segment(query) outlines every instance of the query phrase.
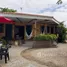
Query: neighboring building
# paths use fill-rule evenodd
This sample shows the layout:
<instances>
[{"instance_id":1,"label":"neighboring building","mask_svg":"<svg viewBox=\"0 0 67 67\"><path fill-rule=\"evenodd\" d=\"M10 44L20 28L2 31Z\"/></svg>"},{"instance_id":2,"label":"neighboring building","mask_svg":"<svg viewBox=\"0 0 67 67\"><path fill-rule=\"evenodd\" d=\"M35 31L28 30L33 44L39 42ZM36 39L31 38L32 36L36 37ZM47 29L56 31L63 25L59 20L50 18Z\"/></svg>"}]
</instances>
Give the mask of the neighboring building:
<instances>
[{"instance_id":1,"label":"neighboring building","mask_svg":"<svg viewBox=\"0 0 67 67\"><path fill-rule=\"evenodd\" d=\"M54 17L50 16L35 15L31 14L17 13L10 13L4 12L6 13L0 13L0 16L3 16L8 18L14 21L16 23L14 24L8 24L0 23L0 37L5 37L10 40L13 39L25 39L26 40L31 38L37 35L42 33L43 35L43 33L48 34L46 33L53 34L57 34L57 26L59 23Z\"/></svg>"}]
</instances>

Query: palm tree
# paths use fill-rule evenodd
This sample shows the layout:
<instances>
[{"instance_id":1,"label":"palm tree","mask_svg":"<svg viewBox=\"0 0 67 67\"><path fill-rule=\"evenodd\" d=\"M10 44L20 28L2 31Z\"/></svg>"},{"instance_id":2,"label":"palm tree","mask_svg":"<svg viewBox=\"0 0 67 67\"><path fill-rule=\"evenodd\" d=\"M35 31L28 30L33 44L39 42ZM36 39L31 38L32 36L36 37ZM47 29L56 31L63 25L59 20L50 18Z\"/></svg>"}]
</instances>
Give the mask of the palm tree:
<instances>
[{"instance_id":1,"label":"palm tree","mask_svg":"<svg viewBox=\"0 0 67 67\"><path fill-rule=\"evenodd\" d=\"M57 5L62 4L62 0L58 0L56 4L59 4Z\"/></svg>"}]
</instances>

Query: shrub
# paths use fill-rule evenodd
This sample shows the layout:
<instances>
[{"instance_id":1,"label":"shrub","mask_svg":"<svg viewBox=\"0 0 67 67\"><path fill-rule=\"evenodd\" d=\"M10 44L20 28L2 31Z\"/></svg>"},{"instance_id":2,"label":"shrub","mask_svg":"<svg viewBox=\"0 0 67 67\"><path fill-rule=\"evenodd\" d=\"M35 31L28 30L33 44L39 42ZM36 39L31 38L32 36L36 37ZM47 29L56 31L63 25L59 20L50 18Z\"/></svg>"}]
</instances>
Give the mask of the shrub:
<instances>
[{"instance_id":1,"label":"shrub","mask_svg":"<svg viewBox=\"0 0 67 67\"><path fill-rule=\"evenodd\" d=\"M7 44L6 40L2 39L3 45L6 45Z\"/></svg>"},{"instance_id":2,"label":"shrub","mask_svg":"<svg viewBox=\"0 0 67 67\"><path fill-rule=\"evenodd\" d=\"M5 46L7 44L6 40L0 38L1 43L2 41L2 46Z\"/></svg>"},{"instance_id":3,"label":"shrub","mask_svg":"<svg viewBox=\"0 0 67 67\"><path fill-rule=\"evenodd\" d=\"M66 34L67 34L66 32L67 30L62 21L60 24L59 22L58 28L59 32L58 30L59 37L58 38L58 42L65 42L66 38Z\"/></svg>"},{"instance_id":4,"label":"shrub","mask_svg":"<svg viewBox=\"0 0 67 67\"><path fill-rule=\"evenodd\" d=\"M41 35L36 35L38 36L34 37L34 40L39 40L37 41L44 40L56 40L57 38L58 37L54 34L39 34Z\"/></svg>"}]
</instances>

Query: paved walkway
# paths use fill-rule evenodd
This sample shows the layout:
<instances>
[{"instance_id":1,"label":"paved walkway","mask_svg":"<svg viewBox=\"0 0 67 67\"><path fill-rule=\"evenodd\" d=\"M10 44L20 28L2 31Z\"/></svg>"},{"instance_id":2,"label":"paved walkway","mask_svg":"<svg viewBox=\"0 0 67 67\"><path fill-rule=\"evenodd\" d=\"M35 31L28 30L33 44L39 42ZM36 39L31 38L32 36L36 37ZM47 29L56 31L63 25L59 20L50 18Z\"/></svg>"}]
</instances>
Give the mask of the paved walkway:
<instances>
[{"instance_id":1,"label":"paved walkway","mask_svg":"<svg viewBox=\"0 0 67 67\"><path fill-rule=\"evenodd\" d=\"M46 65L48 67L67 67L67 44L58 44L58 47L56 48L46 48L36 49L24 50L26 51L22 52L22 56L29 60L31 60L35 61L40 64L42 65Z\"/></svg>"},{"instance_id":2,"label":"paved walkway","mask_svg":"<svg viewBox=\"0 0 67 67\"><path fill-rule=\"evenodd\" d=\"M8 61L6 65L4 62L4 58L3 60L0 60L0 65L3 67L44 67L44 66L36 63L37 62L30 61L22 57L21 54L22 51L28 48L29 47L25 47L19 46L21 47L17 46L13 46L9 49L10 57L10 61ZM45 66L45 67L46 67L47 66Z\"/></svg>"}]
</instances>

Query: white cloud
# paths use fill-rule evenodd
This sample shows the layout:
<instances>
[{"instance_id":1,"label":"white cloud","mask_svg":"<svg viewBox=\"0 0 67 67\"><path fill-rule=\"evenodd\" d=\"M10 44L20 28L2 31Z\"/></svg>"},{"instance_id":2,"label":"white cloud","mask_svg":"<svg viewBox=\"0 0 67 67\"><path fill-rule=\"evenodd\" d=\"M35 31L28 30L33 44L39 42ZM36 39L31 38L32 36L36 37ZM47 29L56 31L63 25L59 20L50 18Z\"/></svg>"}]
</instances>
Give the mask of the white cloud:
<instances>
[{"instance_id":1,"label":"white cloud","mask_svg":"<svg viewBox=\"0 0 67 67\"><path fill-rule=\"evenodd\" d=\"M61 5L56 5L56 2L59 0L0 0L0 7L6 7L15 9L19 12L21 12L20 6L21 8L22 6L22 12L29 13L41 14L44 15L53 16L59 21L67 21L67 0L62 0L63 2L63 4ZM42 10L44 11L40 13L41 10ZM67 25L67 22L64 23ZM60 8L57 7L61 6L60 7Z\"/></svg>"},{"instance_id":2,"label":"white cloud","mask_svg":"<svg viewBox=\"0 0 67 67\"><path fill-rule=\"evenodd\" d=\"M66 26L67 28L67 12L45 12L42 14L40 15L52 16L58 20L59 22L66 21L64 23Z\"/></svg>"},{"instance_id":3,"label":"white cloud","mask_svg":"<svg viewBox=\"0 0 67 67\"><path fill-rule=\"evenodd\" d=\"M55 4L56 2L56 0L4 0L6 1L2 0L0 2L0 6L2 7L6 7L13 8L18 10L18 8L22 7L24 12L25 11L31 10L31 12L33 8L34 10L37 9L38 9L38 10L43 8L48 7L49 4ZM6 3L5 4L5 2L6 2Z\"/></svg>"},{"instance_id":4,"label":"white cloud","mask_svg":"<svg viewBox=\"0 0 67 67\"><path fill-rule=\"evenodd\" d=\"M62 4L62 6L58 9L55 10L58 12L67 12L67 4Z\"/></svg>"}]
</instances>

